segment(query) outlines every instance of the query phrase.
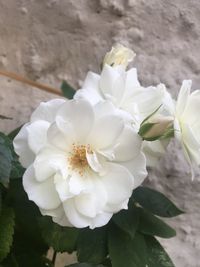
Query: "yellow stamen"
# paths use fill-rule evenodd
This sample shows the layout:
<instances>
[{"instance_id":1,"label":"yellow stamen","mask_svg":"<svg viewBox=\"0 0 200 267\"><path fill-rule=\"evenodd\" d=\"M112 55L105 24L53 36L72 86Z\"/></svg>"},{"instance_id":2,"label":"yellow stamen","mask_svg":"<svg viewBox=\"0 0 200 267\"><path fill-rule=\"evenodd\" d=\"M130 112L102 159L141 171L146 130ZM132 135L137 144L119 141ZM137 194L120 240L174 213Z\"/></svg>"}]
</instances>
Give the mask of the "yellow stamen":
<instances>
[{"instance_id":1,"label":"yellow stamen","mask_svg":"<svg viewBox=\"0 0 200 267\"><path fill-rule=\"evenodd\" d=\"M90 145L79 145L73 144L72 146L72 150L68 159L69 164L71 169L74 170L78 171L78 172L82 177L86 170L90 168L90 167L87 160L86 153L92 153L92 151L90 147Z\"/></svg>"}]
</instances>

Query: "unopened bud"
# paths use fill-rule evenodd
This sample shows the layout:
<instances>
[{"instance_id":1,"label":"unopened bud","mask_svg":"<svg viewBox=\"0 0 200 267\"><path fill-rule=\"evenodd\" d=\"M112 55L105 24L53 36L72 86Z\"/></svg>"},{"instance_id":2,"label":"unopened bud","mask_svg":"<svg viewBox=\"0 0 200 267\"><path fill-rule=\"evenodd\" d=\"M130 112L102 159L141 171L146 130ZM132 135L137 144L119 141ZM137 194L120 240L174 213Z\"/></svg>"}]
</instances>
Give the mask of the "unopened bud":
<instances>
[{"instance_id":1,"label":"unopened bud","mask_svg":"<svg viewBox=\"0 0 200 267\"><path fill-rule=\"evenodd\" d=\"M152 141L162 138L160 137L168 136L167 134L173 131L172 125L173 127L173 122L174 118L172 116L154 115L142 124L139 131L139 135L142 136L143 139L148 141Z\"/></svg>"},{"instance_id":2,"label":"unopened bud","mask_svg":"<svg viewBox=\"0 0 200 267\"><path fill-rule=\"evenodd\" d=\"M116 44L116 45L112 47L111 51L106 54L103 61L103 67L106 63L107 64L113 67L116 66L121 65L125 67L125 69L132 60L133 62L134 57L136 56L135 52L128 48L120 44Z\"/></svg>"}]
</instances>

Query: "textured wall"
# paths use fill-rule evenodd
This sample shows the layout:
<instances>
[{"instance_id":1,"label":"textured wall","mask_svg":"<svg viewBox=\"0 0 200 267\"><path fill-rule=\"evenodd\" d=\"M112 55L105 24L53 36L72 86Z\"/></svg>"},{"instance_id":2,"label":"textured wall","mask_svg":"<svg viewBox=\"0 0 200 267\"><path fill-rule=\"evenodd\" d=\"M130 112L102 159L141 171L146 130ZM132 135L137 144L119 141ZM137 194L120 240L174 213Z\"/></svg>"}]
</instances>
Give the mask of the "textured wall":
<instances>
[{"instance_id":1,"label":"textured wall","mask_svg":"<svg viewBox=\"0 0 200 267\"><path fill-rule=\"evenodd\" d=\"M138 68L140 81L145 85L156 84L163 81L169 88L172 94L176 97L182 79L191 78L195 89L200 83L200 55L199 51L200 33L200 2L196 0L170 0L166 1L154 0L54 0L1 0L0 5L0 68L20 73L32 79L45 82L59 88L60 81L64 78L78 88L89 69L99 72L99 65L103 56L113 43L119 41L134 49L138 55L135 64ZM187 165L182 156L178 154L178 145L172 143L167 154L155 171L150 174L149 180L152 186L164 192L186 211L186 214L171 222L178 229L178 236L172 240L163 242L174 261L177 267L199 267L200 235L200 180L198 176L199 171L197 168L197 178L191 182ZM48 100L54 96L47 94L4 78L0 78L0 114L11 116L14 120L0 121L0 130L8 131L26 121L32 111L41 100Z\"/></svg>"}]
</instances>

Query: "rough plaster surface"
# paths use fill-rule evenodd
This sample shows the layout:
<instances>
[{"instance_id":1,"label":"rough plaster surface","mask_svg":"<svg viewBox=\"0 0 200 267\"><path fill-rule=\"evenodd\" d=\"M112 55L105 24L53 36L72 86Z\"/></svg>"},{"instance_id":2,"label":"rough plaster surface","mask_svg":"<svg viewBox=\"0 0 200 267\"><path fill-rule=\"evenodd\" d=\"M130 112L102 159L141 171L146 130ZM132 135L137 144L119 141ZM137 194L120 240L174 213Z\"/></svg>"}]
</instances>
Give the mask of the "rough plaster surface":
<instances>
[{"instance_id":1,"label":"rough plaster surface","mask_svg":"<svg viewBox=\"0 0 200 267\"><path fill-rule=\"evenodd\" d=\"M65 78L78 89L88 70L99 71L99 65L105 52L109 49L114 42L120 41L135 50L138 56L134 64L138 67L139 77L144 85L156 84L163 81L170 89L173 96L177 95L180 84L183 79L189 78L193 80L194 88L198 89L200 82L200 55L199 51L200 33L200 2L196 0L170 0L166 1L154 0L54 0L1 0L0 5L0 68L20 73L32 79L45 82L55 87L59 87L60 81ZM197 178L191 183L188 166L179 152L179 146L173 143L168 149L168 154L162 159L160 164L155 171L151 171L149 179L150 185L165 193L181 207L185 210L186 214L169 221L177 229L178 235L172 240L162 241L177 267L200 267L200 252L200 186L199 171L197 167ZM0 130L8 132L26 121L33 110L41 100L48 100L54 96L20 84L5 78L0 78L0 114L11 116L14 120L0 121Z\"/></svg>"}]
</instances>

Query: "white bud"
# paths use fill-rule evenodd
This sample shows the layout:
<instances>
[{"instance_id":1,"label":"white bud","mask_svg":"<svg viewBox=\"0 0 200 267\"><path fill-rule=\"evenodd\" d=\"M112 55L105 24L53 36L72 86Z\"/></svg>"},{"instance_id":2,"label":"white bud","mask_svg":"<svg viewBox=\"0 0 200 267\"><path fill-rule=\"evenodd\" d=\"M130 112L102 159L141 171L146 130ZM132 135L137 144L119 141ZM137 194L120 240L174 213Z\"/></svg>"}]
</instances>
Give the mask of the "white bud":
<instances>
[{"instance_id":1,"label":"white bud","mask_svg":"<svg viewBox=\"0 0 200 267\"><path fill-rule=\"evenodd\" d=\"M111 51L106 54L103 61L103 67L106 63L107 64L113 67L116 66L121 65L125 67L125 69L132 60L133 62L134 57L136 56L135 52L128 48L120 44L116 44L116 45L112 47Z\"/></svg>"},{"instance_id":2,"label":"white bud","mask_svg":"<svg viewBox=\"0 0 200 267\"><path fill-rule=\"evenodd\" d=\"M166 134L166 133L173 125L174 118L171 116L155 115L151 117L141 126L140 130L140 134L145 140L156 139L154 140L158 139Z\"/></svg>"}]
</instances>

